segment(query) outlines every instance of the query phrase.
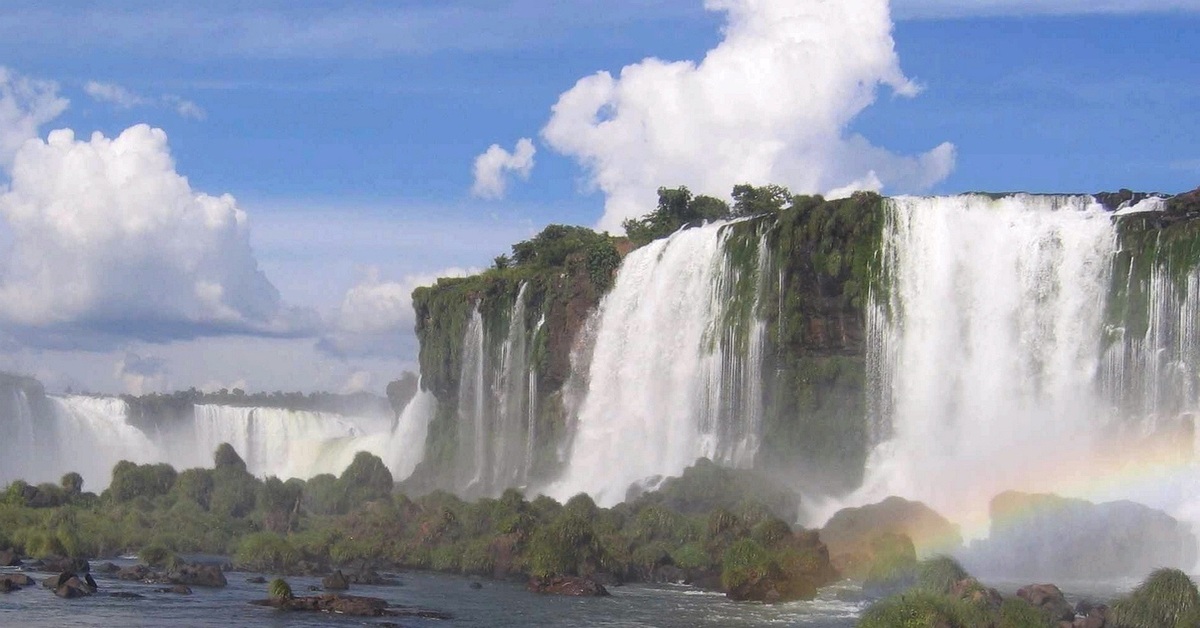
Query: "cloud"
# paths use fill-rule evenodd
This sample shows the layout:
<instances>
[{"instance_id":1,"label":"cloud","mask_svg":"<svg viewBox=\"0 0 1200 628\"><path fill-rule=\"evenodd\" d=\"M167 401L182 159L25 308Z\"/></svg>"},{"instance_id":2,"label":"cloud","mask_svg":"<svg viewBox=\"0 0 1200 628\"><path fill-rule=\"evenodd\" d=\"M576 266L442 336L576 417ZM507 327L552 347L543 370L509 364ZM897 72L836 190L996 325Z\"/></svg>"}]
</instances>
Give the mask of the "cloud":
<instances>
[{"instance_id":1,"label":"cloud","mask_svg":"<svg viewBox=\"0 0 1200 628\"><path fill-rule=\"evenodd\" d=\"M12 245L0 271L0 320L23 331L27 341L54 346L99 343L131 338L159 341L210 335L239 334L282 336L313 333L314 314L284 307L274 286L260 270L250 245L247 217L231 195L213 196L192 190L186 178L176 172L164 131L139 124L110 139L97 132L85 142L66 129L51 132L46 141L27 141L15 157L10 188L0 195L0 212L12 234Z\"/></svg>"},{"instance_id":2,"label":"cloud","mask_svg":"<svg viewBox=\"0 0 1200 628\"><path fill-rule=\"evenodd\" d=\"M347 356L406 356L415 345L415 313L413 309L411 295L417 287L432 285L439 277L461 277L477 272L469 269L449 268L434 273L408 276L399 281L381 281L377 269L369 269L363 281L348 290L330 323L330 332L318 343L321 350L334 355Z\"/></svg>"},{"instance_id":3,"label":"cloud","mask_svg":"<svg viewBox=\"0 0 1200 628\"><path fill-rule=\"evenodd\" d=\"M889 192L922 192L948 175L954 164L954 148L947 143L924 155L907 158L873 146L861 136L844 136L854 116L873 103L881 84L901 96L915 96L920 87L902 74L894 45L887 0L706 0L706 8L728 14L722 41L699 62L647 59L622 69L618 78L604 71L584 78L560 96L542 133L551 148L577 160L586 169L590 182L607 196L600 228L619 231L622 220L652 210L658 186L689 185L694 191L725 196L736 183L781 183L798 192L825 192L875 175Z\"/></svg>"},{"instance_id":4,"label":"cloud","mask_svg":"<svg viewBox=\"0 0 1200 628\"><path fill-rule=\"evenodd\" d=\"M84 88L85 93L97 102L109 103L119 108L126 109L146 104L147 100L123 87L113 83L106 83L95 81L88 81Z\"/></svg>"},{"instance_id":5,"label":"cloud","mask_svg":"<svg viewBox=\"0 0 1200 628\"><path fill-rule=\"evenodd\" d=\"M110 104L120 109L127 109L143 106L164 106L172 109L183 118L201 121L205 119L207 114L204 109L194 102L173 94L166 94L156 99L144 97L126 88L116 84L96 81L88 81L84 87L85 93L95 101Z\"/></svg>"},{"instance_id":6,"label":"cloud","mask_svg":"<svg viewBox=\"0 0 1200 628\"><path fill-rule=\"evenodd\" d=\"M498 199L505 197L507 182L507 175L512 172L523 179L528 179L533 168L536 149L531 139L522 137L516 144L512 153L508 152L497 144L493 144L483 153L476 158L474 164L474 182L471 193L479 198Z\"/></svg>"},{"instance_id":7,"label":"cloud","mask_svg":"<svg viewBox=\"0 0 1200 628\"><path fill-rule=\"evenodd\" d=\"M897 19L936 19L953 18L1048 15L1116 14L1185 12L1200 12L1200 0L972 0L968 2L961 0L893 0L893 8Z\"/></svg>"},{"instance_id":8,"label":"cloud","mask_svg":"<svg viewBox=\"0 0 1200 628\"><path fill-rule=\"evenodd\" d=\"M37 137L40 126L58 117L69 106L69 101L58 96L58 85L51 81L37 80L22 76L0 65L0 168L6 169L11 165L13 157L24 142Z\"/></svg>"},{"instance_id":9,"label":"cloud","mask_svg":"<svg viewBox=\"0 0 1200 628\"><path fill-rule=\"evenodd\" d=\"M181 117L198 121L202 121L206 119L207 115L206 111L193 101L187 100L175 95L167 95L163 97L163 101L173 108Z\"/></svg>"},{"instance_id":10,"label":"cloud","mask_svg":"<svg viewBox=\"0 0 1200 628\"><path fill-rule=\"evenodd\" d=\"M116 375L121 382L126 393L140 395L150 392L165 391L168 387L168 370L164 359L156 357L143 357L135 353L127 351L115 364Z\"/></svg>"}]
</instances>

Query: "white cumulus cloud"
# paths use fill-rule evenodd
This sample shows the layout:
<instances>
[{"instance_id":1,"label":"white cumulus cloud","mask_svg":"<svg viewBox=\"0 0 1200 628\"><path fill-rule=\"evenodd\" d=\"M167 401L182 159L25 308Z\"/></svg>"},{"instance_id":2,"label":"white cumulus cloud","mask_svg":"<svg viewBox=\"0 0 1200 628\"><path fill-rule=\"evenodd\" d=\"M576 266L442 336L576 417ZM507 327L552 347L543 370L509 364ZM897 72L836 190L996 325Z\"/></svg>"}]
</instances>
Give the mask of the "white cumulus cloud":
<instances>
[{"instance_id":1,"label":"white cumulus cloud","mask_svg":"<svg viewBox=\"0 0 1200 628\"><path fill-rule=\"evenodd\" d=\"M416 322L411 295L416 288L434 284L439 277L461 277L477 272L470 269L448 268L434 273L407 276L398 281L385 281L380 279L377 269L370 269L362 281L348 290L329 324L330 333L318 343L324 351L339 355L378 355L397 356L413 349L416 343L414 332Z\"/></svg>"},{"instance_id":2,"label":"white cumulus cloud","mask_svg":"<svg viewBox=\"0 0 1200 628\"><path fill-rule=\"evenodd\" d=\"M503 198L506 192L508 174L514 174L527 180L533 168L536 149L531 139L522 137L516 144L512 153L497 144L491 145L488 150L476 157L474 164L474 183L472 189L474 195L482 198L495 199Z\"/></svg>"},{"instance_id":3,"label":"white cumulus cloud","mask_svg":"<svg viewBox=\"0 0 1200 628\"><path fill-rule=\"evenodd\" d=\"M653 209L657 187L684 184L696 191L725 197L736 183L780 183L798 192L825 192L863 181L878 182L889 192L921 192L945 178L954 167L954 147L946 143L921 156L896 155L846 131L851 120L875 101L878 88L884 85L900 96L914 96L920 88L900 70L887 0L706 0L705 8L728 14L722 41L699 62L647 59L624 68L616 78L606 71L582 79L560 97L542 134L552 148L579 161L593 184L606 194L605 212L599 227L618 231L622 221Z\"/></svg>"},{"instance_id":4,"label":"white cumulus cloud","mask_svg":"<svg viewBox=\"0 0 1200 628\"><path fill-rule=\"evenodd\" d=\"M32 79L20 75L0 65L0 168L9 168L14 155L23 143L38 136L39 127L59 116L68 107L69 101L59 96L57 83L50 81Z\"/></svg>"},{"instance_id":5,"label":"white cumulus cloud","mask_svg":"<svg viewBox=\"0 0 1200 628\"><path fill-rule=\"evenodd\" d=\"M291 335L312 327L309 314L283 307L277 290L259 269L249 241L247 218L231 195L213 196L192 189L187 179L176 172L164 130L137 124L111 139L95 132L89 140L78 140L70 129L52 131L46 140L27 141L15 156L9 189L0 194L0 213L11 231L12 246L0 269L0 320L26 329L46 343L79 343L81 338L140 338L159 341L229 333Z\"/></svg>"}]
</instances>

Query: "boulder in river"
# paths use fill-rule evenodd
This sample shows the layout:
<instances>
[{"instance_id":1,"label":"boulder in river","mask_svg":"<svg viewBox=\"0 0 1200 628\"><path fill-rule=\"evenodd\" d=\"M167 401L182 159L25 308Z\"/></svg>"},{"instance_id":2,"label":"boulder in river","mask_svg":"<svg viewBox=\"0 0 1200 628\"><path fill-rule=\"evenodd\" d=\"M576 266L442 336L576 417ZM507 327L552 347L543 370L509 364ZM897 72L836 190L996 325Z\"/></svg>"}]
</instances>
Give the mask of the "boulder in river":
<instances>
[{"instance_id":1,"label":"boulder in river","mask_svg":"<svg viewBox=\"0 0 1200 628\"><path fill-rule=\"evenodd\" d=\"M13 549L8 549L4 550L0 550L0 567L12 567L21 566L22 562L18 554Z\"/></svg>"},{"instance_id":2,"label":"boulder in river","mask_svg":"<svg viewBox=\"0 0 1200 628\"><path fill-rule=\"evenodd\" d=\"M595 596L606 596L610 595L604 586L592 579L572 576L552 576L544 578L533 578L529 580L527 587L529 591L537 593L580 597Z\"/></svg>"},{"instance_id":3,"label":"boulder in river","mask_svg":"<svg viewBox=\"0 0 1200 628\"><path fill-rule=\"evenodd\" d=\"M334 573L327 576L322 579L322 585L326 590L335 591L340 591L349 589L349 582L340 569L334 572Z\"/></svg>"},{"instance_id":4,"label":"boulder in river","mask_svg":"<svg viewBox=\"0 0 1200 628\"><path fill-rule=\"evenodd\" d=\"M1018 589L1017 596L1045 613L1052 622L1067 621L1074 621L1076 614L1074 608L1066 601L1062 591L1054 584L1035 584Z\"/></svg>"},{"instance_id":5,"label":"boulder in river","mask_svg":"<svg viewBox=\"0 0 1200 628\"><path fill-rule=\"evenodd\" d=\"M227 579L219 565L199 564L185 564L168 573L167 578L173 584L218 588L227 586Z\"/></svg>"}]
</instances>

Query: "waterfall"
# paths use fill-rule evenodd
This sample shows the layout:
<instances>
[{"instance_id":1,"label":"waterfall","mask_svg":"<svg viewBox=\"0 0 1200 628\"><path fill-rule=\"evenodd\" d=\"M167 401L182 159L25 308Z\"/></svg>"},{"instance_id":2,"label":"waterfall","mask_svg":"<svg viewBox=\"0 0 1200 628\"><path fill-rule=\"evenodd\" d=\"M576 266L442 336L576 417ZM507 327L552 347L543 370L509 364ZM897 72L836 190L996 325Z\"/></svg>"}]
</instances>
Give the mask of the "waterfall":
<instances>
[{"instance_id":1,"label":"waterfall","mask_svg":"<svg viewBox=\"0 0 1200 628\"><path fill-rule=\"evenodd\" d=\"M23 389L15 388L1 397L0 416L14 423L16 438L4 446L0 464L0 481L57 482L64 473L75 470L84 477L88 490L101 491L111 480L111 468L121 459L141 464L166 462L178 468L213 466L212 454L221 442L230 442L246 462L251 474L306 478L322 473L340 474L360 450L380 456L398 481L408 476L424 455L425 437L436 403L431 392L420 392L411 400L394 425L364 417L347 417L326 413L294 411L273 408L195 405L191 422L161 426L150 435L130 423L127 403L120 398L71 395L45 397L46 416L41 416Z\"/></svg>"},{"instance_id":2,"label":"waterfall","mask_svg":"<svg viewBox=\"0 0 1200 628\"><path fill-rule=\"evenodd\" d=\"M684 230L632 252L623 261L614 286L595 313L595 336L590 360L573 366L586 369L585 383L565 472L545 492L561 500L585 491L604 506L623 500L629 485L658 476L676 475L703 456L734 467L753 464L762 418L762 361L765 327L757 317L764 288L770 278L765 237L753 238L749 246L757 247L748 263L738 263L728 251L733 230L727 222Z\"/></svg>"},{"instance_id":3,"label":"waterfall","mask_svg":"<svg viewBox=\"0 0 1200 628\"><path fill-rule=\"evenodd\" d=\"M532 339L540 329L527 330L526 312L527 284L521 284L511 306L495 328L503 334L494 334L478 308L474 310L464 335L462 363L458 396L458 441L457 468L459 475L456 485L463 492L473 495L492 495L507 487L521 486L527 478L532 462L531 440L536 420L536 375L531 364Z\"/></svg>"},{"instance_id":4,"label":"waterfall","mask_svg":"<svg viewBox=\"0 0 1200 628\"><path fill-rule=\"evenodd\" d=\"M921 500L964 525L967 536L985 531L989 499L1005 490L1052 492L1097 500L1125 498L1180 513L1182 488L1131 479L1161 462L1125 436L1133 425L1145 432L1147 416L1168 408L1173 413L1196 408L1197 322L1200 279L1194 272L1183 282L1169 280L1164 269L1156 269L1148 281L1149 320L1145 334L1132 338L1107 316L1120 240L1111 215L1090 197L1016 196L1008 197L897 198L888 202L881 254L884 294L875 294L867 316L870 434L874 441L863 486L842 504L862 504L894 495Z\"/></svg>"}]
</instances>

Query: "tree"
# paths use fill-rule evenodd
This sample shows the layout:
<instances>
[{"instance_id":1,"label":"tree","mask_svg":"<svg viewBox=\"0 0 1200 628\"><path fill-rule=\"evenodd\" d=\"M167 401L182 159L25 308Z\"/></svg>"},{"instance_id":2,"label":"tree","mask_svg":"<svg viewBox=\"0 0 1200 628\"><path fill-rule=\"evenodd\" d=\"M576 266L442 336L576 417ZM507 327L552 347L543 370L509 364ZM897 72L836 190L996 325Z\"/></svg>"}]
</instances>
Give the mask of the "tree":
<instances>
[{"instance_id":1,"label":"tree","mask_svg":"<svg viewBox=\"0 0 1200 628\"><path fill-rule=\"evenodd\" d=\"M734 215L747 216L778 212L791 202L792 194L787 188L774 184L758 187L747 184L742 184L734 187L733 192L734 205L733 210Z\"/></svg>"},{"instance_id":2,"label":"tree","mask_svg":"<svg viewBox=\"0 0 1200 628\"><path fill-rule=\"evenodd\" d=\"M230 443L221 443L216 450L214 454L214 464L217 469L228 467L239 469L244 472L247 470L247 465Z\"/></svg>"},{"instance_id":3,"label":"tree","mask_svg":"<svg viewBox=\"0 0 1200 628\"><path fill-rule=\"evenodd\" d=\"M70 472L63 475L60 481L61 486L69 498L73 498L82 494L83 482L82 476L76 472Z\"/></svg>"},{"instance_id":4,"label":"tree","mask_svg":"<svg viewBox=\"0 0 1200 628\"><path fill-rule=\"evenodd\" d=\"M348 505L352 507L365 502L383 498L391 494L394 484L393 478L390 471L379 457L364 451L359 451L352 462L338 479L339 486L348 500Z\"/></svg>"}]
</instances>

